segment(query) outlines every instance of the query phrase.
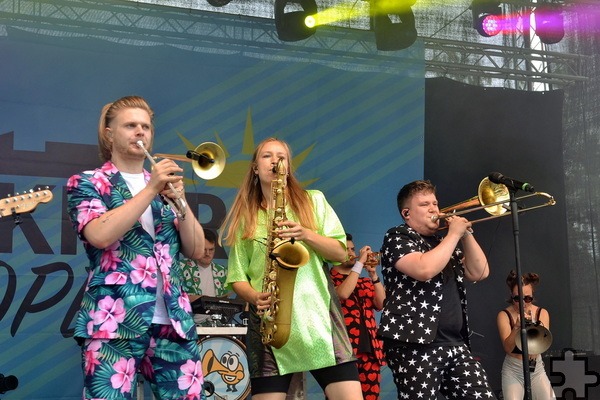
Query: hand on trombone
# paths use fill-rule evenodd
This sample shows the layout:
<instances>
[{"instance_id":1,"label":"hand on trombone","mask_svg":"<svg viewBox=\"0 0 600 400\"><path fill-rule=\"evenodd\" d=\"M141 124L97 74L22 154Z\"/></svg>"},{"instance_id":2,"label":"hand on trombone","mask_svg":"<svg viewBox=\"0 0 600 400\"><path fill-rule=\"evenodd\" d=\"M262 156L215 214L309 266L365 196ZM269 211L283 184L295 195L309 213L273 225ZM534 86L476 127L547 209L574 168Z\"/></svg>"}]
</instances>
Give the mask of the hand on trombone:
<instances>
[{"instance_id":1,"label":"hand on trombone","mask_svg":"<svg viewBox=\"0 0 600 400\"><path fill-rule=\"evenodd\" d=\"M456 235L462 238L468 235L473 233L472 226L472 222L468 221L465 217L449 215L444 218L446 223L448 231L448 235Z\"/></svg>"},{"instance_id":2,"label":"hand on trombone","mask_svg":"<svg viewBox=\"0 0 600 400\"><path fill-rule=\"evenodd\" d=\"M152 166L150 182L148 182L148 186L152 187L159 194L170 198L174 200L183 196L184 194L183 176L177 174L183 173L183 169L173 161L169 159L162 159ZM173 191L170 185L172 185Z\"/></svg>"}]
</instances>

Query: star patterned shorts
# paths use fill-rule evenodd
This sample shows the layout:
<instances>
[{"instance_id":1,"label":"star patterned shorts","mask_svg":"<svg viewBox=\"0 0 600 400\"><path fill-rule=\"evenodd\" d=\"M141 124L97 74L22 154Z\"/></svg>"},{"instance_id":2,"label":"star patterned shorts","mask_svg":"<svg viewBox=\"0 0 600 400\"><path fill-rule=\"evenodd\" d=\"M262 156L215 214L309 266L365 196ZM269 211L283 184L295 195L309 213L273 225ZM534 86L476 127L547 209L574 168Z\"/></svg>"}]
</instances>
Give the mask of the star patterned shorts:
<instances>
[{"instance_id":1,"label":"star patterned shorts","mask_svg":"<svg viewBox=\"0 0 600 400\"><path fill-rule=\"evenodd\" d=\"M488 383L486 374L479 362L474 359L467 345L453 346L438 346L434 345L420 346L411 345L395 347L385 349L387 363L391 370L398 390L398 400L408 399L433 400L437 399L438 392L450 399L497 399Z\"/></svg>"}]
</instances>

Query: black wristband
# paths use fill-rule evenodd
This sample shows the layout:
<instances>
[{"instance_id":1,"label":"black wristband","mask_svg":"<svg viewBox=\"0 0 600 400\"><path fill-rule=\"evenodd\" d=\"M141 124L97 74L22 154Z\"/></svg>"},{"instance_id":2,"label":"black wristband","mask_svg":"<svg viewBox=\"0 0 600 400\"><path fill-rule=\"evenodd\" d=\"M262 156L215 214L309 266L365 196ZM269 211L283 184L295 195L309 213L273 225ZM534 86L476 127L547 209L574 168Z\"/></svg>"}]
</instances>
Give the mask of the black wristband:
<instances>
[{"instance_id":1,"label":"black wristband","mask_svg":"<svg viewBox=\"0 0 600 400\"><path fill-rule=\"evenodd\" d=\"M372 279L372 284L376 284L381 282L380 281L379 276L377 279L373 280Z\"/></svg>"}]
</instances>

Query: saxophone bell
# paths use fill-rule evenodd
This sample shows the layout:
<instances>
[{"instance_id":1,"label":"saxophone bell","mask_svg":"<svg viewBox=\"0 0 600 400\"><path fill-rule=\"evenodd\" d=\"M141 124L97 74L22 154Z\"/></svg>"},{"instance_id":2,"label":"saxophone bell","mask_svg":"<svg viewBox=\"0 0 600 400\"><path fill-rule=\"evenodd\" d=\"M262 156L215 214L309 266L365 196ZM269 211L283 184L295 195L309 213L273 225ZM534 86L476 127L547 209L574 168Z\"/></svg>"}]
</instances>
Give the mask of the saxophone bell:
<instances>
[{"instance_id":1,"label":"saxophone bell","mask_svg":"<svg viewBox=\"0 0 600 400\"><path fill-rule=\"evenodd\" d=\"M276 245L270 255L272 259L277 261L282 267L291 268L298 268L308 263L309 255L303 245L294 243L294 239L293 239L283 241Z\"/></svg>"}]
</instances>

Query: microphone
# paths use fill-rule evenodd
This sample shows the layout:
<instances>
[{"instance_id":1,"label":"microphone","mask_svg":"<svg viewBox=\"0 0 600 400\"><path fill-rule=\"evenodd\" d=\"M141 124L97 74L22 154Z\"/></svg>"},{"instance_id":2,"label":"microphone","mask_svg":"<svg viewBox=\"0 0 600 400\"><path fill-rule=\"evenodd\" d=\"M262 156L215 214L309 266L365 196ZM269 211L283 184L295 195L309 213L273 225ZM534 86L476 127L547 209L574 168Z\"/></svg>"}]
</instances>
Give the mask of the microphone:
<instances>
[{"instance_id":1,"label":"microphone","mask_svg":"<svg viewBox=\"0 0 600 400\"><path fill-rule=\"evenodd\" d=\"M491 182L499 184L503 184L511 189L532 192L536 191L531 184L507 177L498 172L492 172L488 177Z\"/></svg>"},{"instance_id":2,"label":"microphone","mask_svg":"<svg viewBox=\"0 0 600 400\"><path fill-rule=\"evenodd\" d=\"M214 159L203 153L199 153L195 151L191 150L187 150L186 157L199 163L201 163L201 160L206 160L206 162L213 164L215 163L215 159Z\"/></svg>"}]
</instances>

